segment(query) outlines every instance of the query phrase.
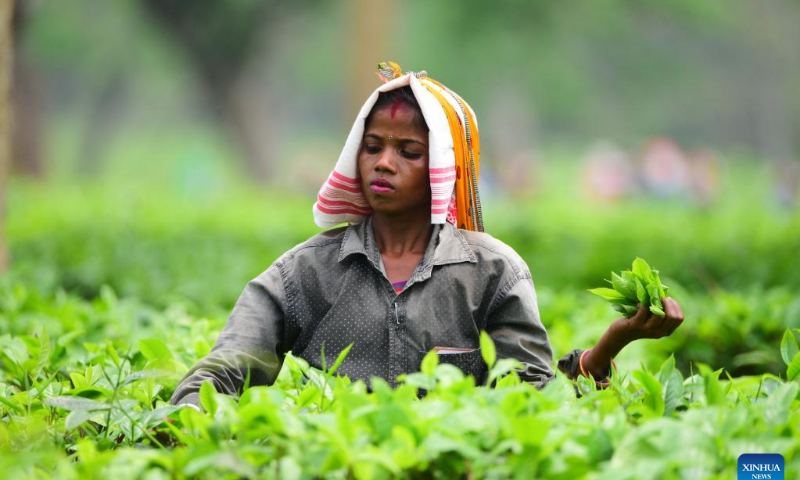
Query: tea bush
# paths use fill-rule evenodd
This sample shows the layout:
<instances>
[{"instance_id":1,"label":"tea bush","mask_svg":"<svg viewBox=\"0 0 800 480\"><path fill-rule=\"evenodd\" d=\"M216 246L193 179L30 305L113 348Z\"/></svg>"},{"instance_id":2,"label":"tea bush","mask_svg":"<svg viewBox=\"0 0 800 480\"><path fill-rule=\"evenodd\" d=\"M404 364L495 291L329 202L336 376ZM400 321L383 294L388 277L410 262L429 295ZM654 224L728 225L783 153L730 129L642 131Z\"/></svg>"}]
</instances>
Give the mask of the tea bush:
<instances>
[{"instance_id":1,"label":"tea bush","mask_svg":"<svg viewBox=\"0 0 800 480\"><path fill-rule=\"evenodd\" d=\"M147 196L123 188L98 185L50 186L46 197L38 186L17 183L11 193L8 231L15 268L0 280L0 467L7 478L113 479L255 478L298 479L327 478L386 479L390 478L727 479L735 475L740 453L782 453L788 479L800 474L800 295L800 275L794 264L800 250L800 220L795 212L762 212L756 203L723 203L713 210L650 201L587 207L563 196L547 196L486 211L489 230L524 255L536 282L540 310L557 359L574 348L591 347L616 315L606 303L585 291L623 268L638 254L671 275L664 280L685 311L687 321L668 339L636 341L621 352L609 389L599 390L583 378L574 384L562 376L540 391L518 381L512 362L486 357L498 380L494 388L475 385L472 378L429 355L418 373L407 375L396 390L377 380L369 392L363 383L334 376L338 352L330 352L330 371L319 371L289 355L274 386L246 388L237 399L216 394L207 384L201 393L204 412L167 403L182 374L210 349L241 289L285 250L315 233L307 200L244 190L195 196L153 189Z\"/></svg>"},{"instance_id":2,"label":"tea bush","mask_svg":"<svg viewBox=\"0 0 800 480\"><path fill-rule=\"evenodd\" d=\"M452 365L438 364L436 355L426 357L420 373L407 375L397 390L377 380L369 393L364 384L331 375L337 365L331 357L331 372L317 371L302 360L289 356L274 386L249 388L237 399L215 393L209 383L200 391L204 413L166 403L182 373L210 347L220 322L194 318L180 308L164 310L144 309L138 302L117 299L108 288L92 303L64 293L49 299L14 284L3 289L3 320L18 326L23 321L39 325L31 332L0 336L0 461L13 478L139 479L144 478L587 478L729 478L735 474L737 455L748 452L780 452L785 456L787 473L800 471L800 355L797 342L800 330L787 330L779 352L787 363L779 374L732 378L701 363L693 363L694 374L683 374L671 356L656 369L620 367L607 390L598 391L586 380L574 385L560 375L541 392L520 381L513 371L514 362L486 358L499 380L495 388L477 386ZM416 395L421 388L428 392L421 400ZM83 332L74 328L85 321Z\"/></svg>"},{"instance_id":3,"label":"tea bush","mask_svg":"<svg viewBox=\"0 0 800 480\"><path fill-rule=\"evenodd\" d=\"M194 313L231 309L244 284L269 266L279 255L318 232L309 215L313 193L306 196L242 190L204 195L182 194L154 187L148 193L105 185L52 186L44 197L35 186L21 184L11 192L8 232L17 277L23 282L54 291L60 288L94 299L103 285L111 286L121 297L138 296L149 304L164 307L180 302L189 304ZM761 201L751 197L722 201L711 210L696 206L640 200L611 205L586 205L581 199L546 196L485 202L487 231L513 247L529 264L536 286L563 290L592 288L640 255L670 275L662 280L671 287L678 283L695 292L781 287L800 289L800 270L794 267L800 252L800 214L796 211L764 211Z\"/></svg>"}]
</instances>

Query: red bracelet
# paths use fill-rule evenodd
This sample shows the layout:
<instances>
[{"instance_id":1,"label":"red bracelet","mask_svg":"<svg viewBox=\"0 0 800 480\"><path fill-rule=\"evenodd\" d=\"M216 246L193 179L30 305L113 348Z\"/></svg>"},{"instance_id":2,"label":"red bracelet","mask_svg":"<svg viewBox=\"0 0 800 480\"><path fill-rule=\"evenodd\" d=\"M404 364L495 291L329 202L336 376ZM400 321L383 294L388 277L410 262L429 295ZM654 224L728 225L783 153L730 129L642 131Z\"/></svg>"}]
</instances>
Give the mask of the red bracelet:
<instances>
[{"instance_id":1,"label":"red bracelet","mask_svg":"<svg viewBox=\"0 0 800 480\"><path fill-rule=\"evenodd\" d=\"M586 378L590 379L592 378L587 372L584 366L584 356L592 349L587 349L581 353L579 360L579 367L582 375ZM607 387L611 384L607 381L605 382L597 381L595 380L596 386ZM612 358L611 362L614 370L617 370L617 366L614 360Z\"/></svg>"}]
</instances>

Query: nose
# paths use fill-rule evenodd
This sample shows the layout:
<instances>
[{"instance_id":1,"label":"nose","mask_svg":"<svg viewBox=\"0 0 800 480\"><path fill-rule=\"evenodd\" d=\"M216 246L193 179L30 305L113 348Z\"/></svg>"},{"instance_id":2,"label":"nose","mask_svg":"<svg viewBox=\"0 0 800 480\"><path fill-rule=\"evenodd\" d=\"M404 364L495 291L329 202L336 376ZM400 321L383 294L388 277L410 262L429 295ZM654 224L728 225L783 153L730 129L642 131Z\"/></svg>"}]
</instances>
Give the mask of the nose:
<instances>
[{"instance_id":1,"label":"nose","mask_svg":"<svg viewBox=\"0 0 800 480\"><path fill-rule=\"evenodd\" d=\"M380 153L374 167L376 171L381 171L391 173L396 173L396 167L395 163L394 152L389 148L384 148Z\"/></svg>"}]
</instances>

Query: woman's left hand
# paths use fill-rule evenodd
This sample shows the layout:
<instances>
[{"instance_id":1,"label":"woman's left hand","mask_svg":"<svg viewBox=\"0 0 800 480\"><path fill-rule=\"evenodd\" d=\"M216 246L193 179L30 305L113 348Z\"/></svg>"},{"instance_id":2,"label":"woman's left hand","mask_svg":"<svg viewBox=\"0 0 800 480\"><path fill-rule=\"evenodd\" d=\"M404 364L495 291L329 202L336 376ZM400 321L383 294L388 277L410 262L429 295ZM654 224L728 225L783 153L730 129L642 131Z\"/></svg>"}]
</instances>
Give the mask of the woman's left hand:
<instances>
[{"instance_id":1,"label":"woman's left hand","mask_svg":"<svg viewBox=\"0 0 800 480\"><path fill-rule=\"evenodd\" d=\"M684 316L680 306L674 299L667 297L662 299L663 308L665 315L661 316L651 313L649 309L640 305L637 313L630 318L620 318L615 323L621 334L626 338L627 342L645 338L654 339L660 338L671 335L683 322Z\"/></svg>"},{"instance_id":2,"label":"woman's left hand","mask_svg":"<svg viewBox=\"0 0 800 480\"><path fill-rule=\"evenodd\" d=\"M603 378L610 362L626 345L635 340L646 338L656 339L671 335L683 322L684 318L681 308L674 299L668 297L661 299L665 315L661 316L651 313L649 308L640 306L636 314L630 318L620 318L614 321L596 345L588 351L582 361L586 370L596 378Z\"/></svg>"}]
</instances>

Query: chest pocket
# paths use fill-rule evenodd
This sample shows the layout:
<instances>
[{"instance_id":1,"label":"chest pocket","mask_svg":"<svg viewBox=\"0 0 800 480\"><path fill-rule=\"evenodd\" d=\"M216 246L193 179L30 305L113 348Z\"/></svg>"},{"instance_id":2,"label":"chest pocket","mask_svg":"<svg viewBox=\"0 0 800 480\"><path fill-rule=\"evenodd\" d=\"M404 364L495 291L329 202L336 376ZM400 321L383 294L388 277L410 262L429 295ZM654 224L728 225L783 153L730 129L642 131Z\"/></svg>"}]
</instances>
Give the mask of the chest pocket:
<instances>
[{"instance_id":1,"label":"chest pocket","mask_svg":"<svg viewBox=\"0 0 800 480\"><path fill-rule=\"evenodd\" d=\"M486 364L482 357L481 350L482 349L478 348L469 352L441 354L438 355L440 364L450 364L455 366L463 372L465 376L473 375L476 385L481 385L485 383L488 371ZM428 352L421 352L421 359Z\"/></svg>"}]
</instances>

